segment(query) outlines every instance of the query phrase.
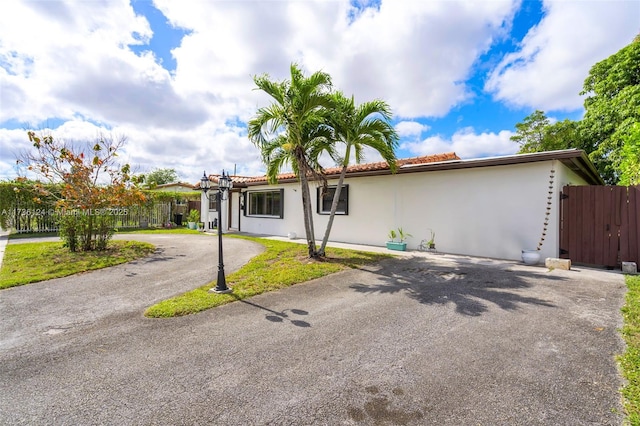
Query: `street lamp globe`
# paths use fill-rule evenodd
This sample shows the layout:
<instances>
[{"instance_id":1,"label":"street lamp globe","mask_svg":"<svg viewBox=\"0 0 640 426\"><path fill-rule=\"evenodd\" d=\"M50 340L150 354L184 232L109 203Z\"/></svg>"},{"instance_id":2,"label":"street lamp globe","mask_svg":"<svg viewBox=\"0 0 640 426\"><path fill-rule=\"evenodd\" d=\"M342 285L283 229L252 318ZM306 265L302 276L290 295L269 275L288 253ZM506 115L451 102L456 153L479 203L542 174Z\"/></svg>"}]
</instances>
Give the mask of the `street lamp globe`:
<instances>
[{"instance_id":1,"label":"street lamp globe","mask_svg":"<svg viewBox=\"0 0 640 426\"><path fill-rule=\"evenodd\" d=\"M203 174L203 176L200 181L200 189L206 194L210 188L210 181L206 174L206 170Z\"/></svg>"}]
</instances>

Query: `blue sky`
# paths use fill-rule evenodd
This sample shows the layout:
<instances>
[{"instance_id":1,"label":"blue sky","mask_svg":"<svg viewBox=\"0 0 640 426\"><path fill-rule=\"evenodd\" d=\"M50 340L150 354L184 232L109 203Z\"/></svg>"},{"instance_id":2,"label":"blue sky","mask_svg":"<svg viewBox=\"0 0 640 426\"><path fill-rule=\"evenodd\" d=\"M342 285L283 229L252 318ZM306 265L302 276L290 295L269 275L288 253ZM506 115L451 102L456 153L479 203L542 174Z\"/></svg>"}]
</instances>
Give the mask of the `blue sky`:
<instances>
[{"instance_id":1,"label":"blue sky","mask_svg":"<svg viewBox=\"0 0 640 426\"><path fill-rule=\"evenodd\" d=\"M175 168L183 180L196 182L204 169L212 173L236 168L240 175L256 175L265 172L258 153L246 137L246 122L270 99L254 89L252 77L266 72L275 79L286 79L290 62L297 62L308 73L323 69L332 76L335 87L360 102L378 98L389 102L401 140L399 158L452 151L465 159L516 153L518 146L509 140L518 122L538 108L554 119L579 119L583 113L580 89L591 66L629 44L640 31L640 3L636 0L475 1L331 0L214 1L116 0L107 2L11 0L0 4L0 180L16 177L15 157L29 148L25 129L37 129L66 140L93 140L103 133L126 136L128 141L121 157L141 173L164 167ZM369 153L366 161L378 161L376 153Z\"/></svg>"}]
</instances>

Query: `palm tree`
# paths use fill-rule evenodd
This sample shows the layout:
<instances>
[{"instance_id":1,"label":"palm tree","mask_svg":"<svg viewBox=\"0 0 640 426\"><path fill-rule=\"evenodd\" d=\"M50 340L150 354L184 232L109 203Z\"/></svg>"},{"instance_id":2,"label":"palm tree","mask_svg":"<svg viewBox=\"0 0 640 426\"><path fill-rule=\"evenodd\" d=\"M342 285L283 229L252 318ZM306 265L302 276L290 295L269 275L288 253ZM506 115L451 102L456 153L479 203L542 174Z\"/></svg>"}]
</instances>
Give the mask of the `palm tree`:
<instances>
[{"instance_id":1,"label":"palm tree","mask_svg":"<svg viewBox=\"0 0 640 426\"><path fill-rule=\"evenodd\" d=\"M267 167L267 176L269 183L276 183L278 174L286 164L290 164L295 174L300 179L305 230L310 258L317 256L314 232L309 180L322 179L322 169L318 162L319 154L324 151L331 151L330 129L326 124L326 119L331 103L331 77L326 73L318 71L306 78L296 64L291 64L290 71L291 79L280 82L273 82L267 74L254 77L254 83L276 101L267 107L260 108L255 117L248 122L248 135L253 144L260 149L263 162Z\"/></svg>"},{"instance_id":2,"label":"palm tree","mask_svg":"<svg viewBox=\"0 0 640 426\"><path fill-rule=\"evenodd\" d=\"M318 254L324 256L326 247L337 208L343 183L352 153L358 165L363 159L363 148L368 147L375 149L389 165L392 172L396 172L396 159L395 150L398 144L398 135L390 123L391 113L389 106L384 101L378 100L363 103L356 107L353 97L347 98L340 92L335 92L333 96L334 108L330 117L330 123L335 141L345 143L345 153L339 162L342 167L337 187L334 193L330 214L325 233Z\"/></svg>"}]
</instances>

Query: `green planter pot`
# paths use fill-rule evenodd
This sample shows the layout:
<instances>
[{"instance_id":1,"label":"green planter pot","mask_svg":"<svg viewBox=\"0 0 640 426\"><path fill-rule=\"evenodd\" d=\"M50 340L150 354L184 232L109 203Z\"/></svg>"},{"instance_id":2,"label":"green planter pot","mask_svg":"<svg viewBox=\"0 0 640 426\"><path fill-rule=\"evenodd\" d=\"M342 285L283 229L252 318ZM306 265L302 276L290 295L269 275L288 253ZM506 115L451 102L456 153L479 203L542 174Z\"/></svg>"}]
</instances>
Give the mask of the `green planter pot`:
<instances>
[{"instance_id":1,"label":"green planter pot","mask_svg":"<svg viewBox=\"0 0 640 426\"><path fill-rule=\"evenodd\" d=\"M399 251L406 251L406 249L407 243L403 242L395 242L388 241L386 244L387 249Z\"/></svg>"}]
</instances>

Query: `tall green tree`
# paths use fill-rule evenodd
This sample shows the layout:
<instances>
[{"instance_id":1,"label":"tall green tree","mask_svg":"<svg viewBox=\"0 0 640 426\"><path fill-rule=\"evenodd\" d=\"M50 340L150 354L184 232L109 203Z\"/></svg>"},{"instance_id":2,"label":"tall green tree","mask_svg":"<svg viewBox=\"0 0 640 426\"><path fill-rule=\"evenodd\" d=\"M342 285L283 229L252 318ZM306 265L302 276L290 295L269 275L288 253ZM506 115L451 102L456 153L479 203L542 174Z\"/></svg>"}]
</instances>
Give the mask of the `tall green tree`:
<instances>
[{"instance_id":1,"label":"tall green tree","mask_svg":"<svg viewBox=\"0 0 640 426\"><path fill-rule=\"evenodd\" d=\"M321 173L322 169L318 161L321 152L331 150L330 130L326 124L328 111L332 105L332 99L330 95L332 85L329 74L318 71L307 77L303 73L297 64L290 64L290 80L274 81L266 74L254 77L255 86L270 96L274 101L270 106L261 108L248 124L248 137L261 152L262 160L267 167L267 178L270 183L276 183L278 175L285 165L290 165L300 182L306 238L310 257L317 257L309 182L322 177Z\"/></svg>"},{"instance_id":2,"label":"tall green tree","mask_svg":"<svg viewBox=\"0 0 640 426\"><path fill-rule=\"evenodd\" d=\"M544 138L545 130L551 123L543 111L537 110L528 116L520 123L516 123L516 133L509 138L520 145L519 153L525 153L538 152L546 150L544 144Z\"/></svg>"},{"instance_id":3,"label":"tall green tree","mask_svg":"<svg viewBox=\"0 0 640 426\"><path fill-rule=\"evenodd\" d=\"M517 132L509 139L520 144L520 149L517 153L529 153L558 150L574 148L583 149L588 153L593 152L593 147L582 136L579 122L566 119L552 124L550 120L543 111L537 110L528 116L520 123L516 124Z\"/></svg>"},{"instance_id":4,"label":"tall green tree","mask_svg":"<svg viewBox=\"0 0 640 426\"><path fill-rule=\"evenodd\" d=\"M584 138L581 132L580 126L580 122L566 119L549 125L544 132L544 141L542 151L549 151L575 148L584 150L588 153L593 152L593 146L589 142L589 140Z\"/></svg>"},{"instance_id":5,"label":"tall green tree","mask_svg":"<svg viewBox=\"0 0 640 426\"><path fill-rule=\"evenodd\" d=\"M605 182L609 184L616 184L622 177L621 165L628 167L630 163L624 159L631 148L623 149L627 140L634 140L632 136L634 125L640 122L640 34L630 44L606 59L595 64L591 69L580 94L586 96L584 104L585 114L581 121L566 120L552 124L543 111L537 110L516 125L516 133L510 139L520 144L519 153L536 152L572 148L582 149L587 153Z\"/></svg>"},{"instance_id":6,"label":"tall green tree","mask_svg":"<svg viewBox=\"0 0 640 426\"><path fill-rule=\"evenodd\" d=\"M640 122L640 34L631 43L606 59L595 64L591 69L584 83L582 94L587 96L584 101L585 115L581 122L582 133L585 138L593 141L594 149L590 156L605 181L611 184L617 183L621 171L616 168L621 162L621 153L625 138L629 135L634 124Z\"/></svg>"},{"instance_id":7,"label":"tall green tree","mask_svg":"<svg viewBox=\"0 0 640 426\"><path fill-rule=\"evenodd\" d=\"M178 178L178 175L175 169L171 168L157 168L147 174L144 178L145 186L152 189L160 185L177 182Z\"/></svg>"},{"instance_id":8,"label":"tall green tree","mask_svg":"<svg viewBox=\"0 0 640 426\"><path fill-rule=\"evenodd\" d=\"M620 162L618 169L620 172L620 177L619 184L627 186L630 185L640 185L640 123L634 123L629 130L628 134L623 137L623 144L620 157Z\"/></svg>"},{"instance_id":9,"label":"tall green tree","mask_svg":"<svg viewBox=\"0 0 640 426\"><path fill-rule=\"evenodd\" d=\"M347 98L340 92L335 92L333 96L334 107L330 115L330 123L335 141L344 144L344 155L339 159L339 164L342 168L332 202L330 214L324 236L318 253L324 257L326 247L339 201L344 179L352 156L357 164L361 163L364 158L363 152L366 147L375 149L389 165L392 172L396 172L396 158L395 151L397 147L399 138L394 128L390 122L392 115L389 107L384 101L378 100L366 102L357 106L353 97Z\"/></svg>"}]
</instances>

